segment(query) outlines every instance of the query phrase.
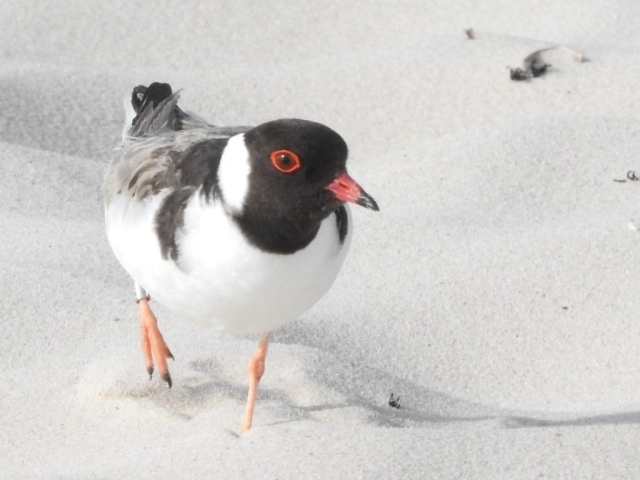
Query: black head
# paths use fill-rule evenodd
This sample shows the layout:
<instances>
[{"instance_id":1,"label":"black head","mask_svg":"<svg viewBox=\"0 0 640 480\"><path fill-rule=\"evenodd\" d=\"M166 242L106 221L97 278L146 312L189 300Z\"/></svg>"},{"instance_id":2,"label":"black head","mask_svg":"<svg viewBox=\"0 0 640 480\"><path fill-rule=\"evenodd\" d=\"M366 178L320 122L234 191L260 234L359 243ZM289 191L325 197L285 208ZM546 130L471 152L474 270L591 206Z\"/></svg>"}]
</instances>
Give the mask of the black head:
<instances>
[{"instance_id":1,"label":"black head","mask_svg":"<svg viewBox=\"0 0 640 480\"><path fill-rule=\"evenodd\" d=\"M263 249L285 253L305 247L315 236L321 222L347 200L376 209L375 202L345 173L348 150L346 143L339 134L326 126L315 122L296 119L282 119L265 123L244 133L244 142L248 152L250 165L249 186L243 209L239 218L244 230L258 228L260 232L255 232ZM350 196L357 190L357 195L351 198L337 180L347 178L352 182ZM372 203L363 200L370 199Z\"/></svg>"},{"instance_id":2,"label":"black head","mask_svg":"<svg viewBox=\"0 0 640 480\"><path fill-rule=\"evenodd\" d=\"M282 215L287 215L306 209L305 215L326 216L342 203L326 189L333 179L346 169L348 150L346 143L335 131L319 123L295 119L282 119L263 124L245 133L245 144L248 150L251 168L250 181L251 189L249 193L248 203L259 204L265 203Z\"/></svg>"}]
</instances>

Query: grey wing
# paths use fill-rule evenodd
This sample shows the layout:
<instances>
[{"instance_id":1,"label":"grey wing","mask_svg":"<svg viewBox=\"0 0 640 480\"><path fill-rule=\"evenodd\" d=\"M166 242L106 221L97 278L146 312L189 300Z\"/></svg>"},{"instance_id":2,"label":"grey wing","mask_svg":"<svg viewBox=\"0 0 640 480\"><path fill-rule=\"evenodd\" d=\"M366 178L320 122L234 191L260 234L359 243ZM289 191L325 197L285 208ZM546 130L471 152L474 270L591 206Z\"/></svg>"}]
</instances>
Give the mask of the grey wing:
<instances>
[{"instance_id":1,"label":"grey wing","mask_svg":"<svg viewBox=\"0 0 640 480\"><path fill-rule=\"evenodd\" d=\"M137 200L142 200L165 189L177 190L187 186L195 187L206 186L213 189L217 183L217 170L221 154L229 138L233 135L246 132L251 127L211 127L207 128L194 128L190 130L170 131L160 135L148 137L128 137L115 151L115 155L105 178L104 187L105 201L107 205L120 193L126 193Z\"/></svg>"},{"instance_id":2,"label":"grey wing","mask_svg":"<svg viewBox=\"0 0 640 480\"><path fill-rule=\"evenodd\" d=\"M123 133L123 142L117 149L104 183L105 203L109 204L117 194L124 192L139 200L167 188L175 190L185 186L198 186L207 181L209 186L217 176L217 164L222 151L229 137L248 131L252 127L238 126L214 126L195 114L187 113L178 107L179 92L172 93L170 85L156 82L148 86L137 86L125 103L128 122Z\"/></svg>"}]
</instances>

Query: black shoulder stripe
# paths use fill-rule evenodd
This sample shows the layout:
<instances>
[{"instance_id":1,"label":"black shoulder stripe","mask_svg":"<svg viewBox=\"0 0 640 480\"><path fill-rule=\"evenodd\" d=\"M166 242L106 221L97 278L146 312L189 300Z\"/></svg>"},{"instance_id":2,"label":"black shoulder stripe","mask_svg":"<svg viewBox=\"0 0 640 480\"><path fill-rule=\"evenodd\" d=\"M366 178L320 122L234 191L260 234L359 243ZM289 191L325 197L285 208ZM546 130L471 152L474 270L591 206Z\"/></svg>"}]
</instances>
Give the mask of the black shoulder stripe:
<instances>
[{"instance_id":1,"label":"black shoulder stripe","mask_svg":"<svg viewBox=\"0 0 640 480\"><path fill-rule=\"evenodd\" d=\"M218 179L218 170L221 157L228 140L227 138L217 138L200 142L194 145L180 155L176 154L176 170L180 175L179 181L182 185L198 187L202 187L201 194L208 200L219 198L220 194Z\"/></svg>"},{"instance_id":2,"label":"black shoulder stripe","mask_svg":"<svg viewBox=\"0 0 640 480\"><path fill-rule=\"evenodd\" d=\"M189 199L196 190L194 187L188 187L173 192L164 199L156 215L155 221L156 233L160 244L162 257L166 260L170 259L177 263L179 253L176 238L177 233L184 225L184 212Z\"/></svg>"},{"instance_id":3,"label":"black shoulder stripe","mask_svg":"<svg viewBox=\"0 0 640 480\"><path fill-rule=\"evenodd\" d=\"M338 230L339 238L340 245L343 245L348 233L349 226L348 223L348 215L344 204L337 209L335 210L336 220Z\"/></svg>"}]
</instances>

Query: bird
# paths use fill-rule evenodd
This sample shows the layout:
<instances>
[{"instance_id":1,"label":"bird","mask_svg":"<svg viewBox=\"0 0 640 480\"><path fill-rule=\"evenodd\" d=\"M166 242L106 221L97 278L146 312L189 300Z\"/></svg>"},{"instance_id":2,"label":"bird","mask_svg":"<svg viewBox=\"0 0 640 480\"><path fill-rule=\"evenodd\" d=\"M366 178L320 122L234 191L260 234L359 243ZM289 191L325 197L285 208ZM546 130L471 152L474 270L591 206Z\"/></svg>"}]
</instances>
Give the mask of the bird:
<instances>
[{"instance_id":1,"label":"bird","mask_svg":"<svg viewBox=\"0 0 640 480\"><path fill-rule=\"evenodd\" d=\"M377 202L346 172L348 149L345 140L331 128L309 120L286 118L269 121L256 126L218 126L177 106L181 91L174 92L168 83L154 82L148 86L138 85L124 97L126 118L120 146L116 147L103 184L106 237L118 261L133 280L138 307L142 353L149 378L157 367L162 379L172 386L167 360L174 358L159 328L149 300L157 301L184 318L221 332L232 334L261 334L258 347L248 363L249 388L240 433L251 429L259 382L264 373L271 331L300 317L326 294L338 275L350 245L354 228L348 202L378 212Z\"/></svg>"}]
</instances>

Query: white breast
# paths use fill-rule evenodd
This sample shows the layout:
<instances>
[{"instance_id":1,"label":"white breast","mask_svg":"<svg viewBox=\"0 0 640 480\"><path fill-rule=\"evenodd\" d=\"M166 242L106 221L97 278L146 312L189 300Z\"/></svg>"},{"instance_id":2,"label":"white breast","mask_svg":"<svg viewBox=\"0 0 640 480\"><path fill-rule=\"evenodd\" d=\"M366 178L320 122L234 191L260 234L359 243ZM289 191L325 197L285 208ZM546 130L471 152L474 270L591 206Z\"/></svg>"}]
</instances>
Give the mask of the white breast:
<instances>
[{"instance_id":1,"label":"white breast","mask_svg":"<svg viewBox=\"0 0 640 480\"><path fill-rule=\"evenodd\" d=\"M315 239L304 249L290 255L266 253L248 243L235 223L226 213L219 202L207 203L197 194L191 198L185 211L185 226L177 235L179 254L178 265L171 260L162 259L154 225L154 214L165 195L157 195L139 203L126 196L117 196L106 210L107 235L117 258L134 280L146 289L152 297L178 313L218 330L230 333L260 333L268 331L297 318L315 304L331 287L345 258L351 239L351 227L343 245L339 244L335 215L330 215L322 224ZM351 216L347 206L349 226L351 226Z\"/></svg>"}]
</instances>

